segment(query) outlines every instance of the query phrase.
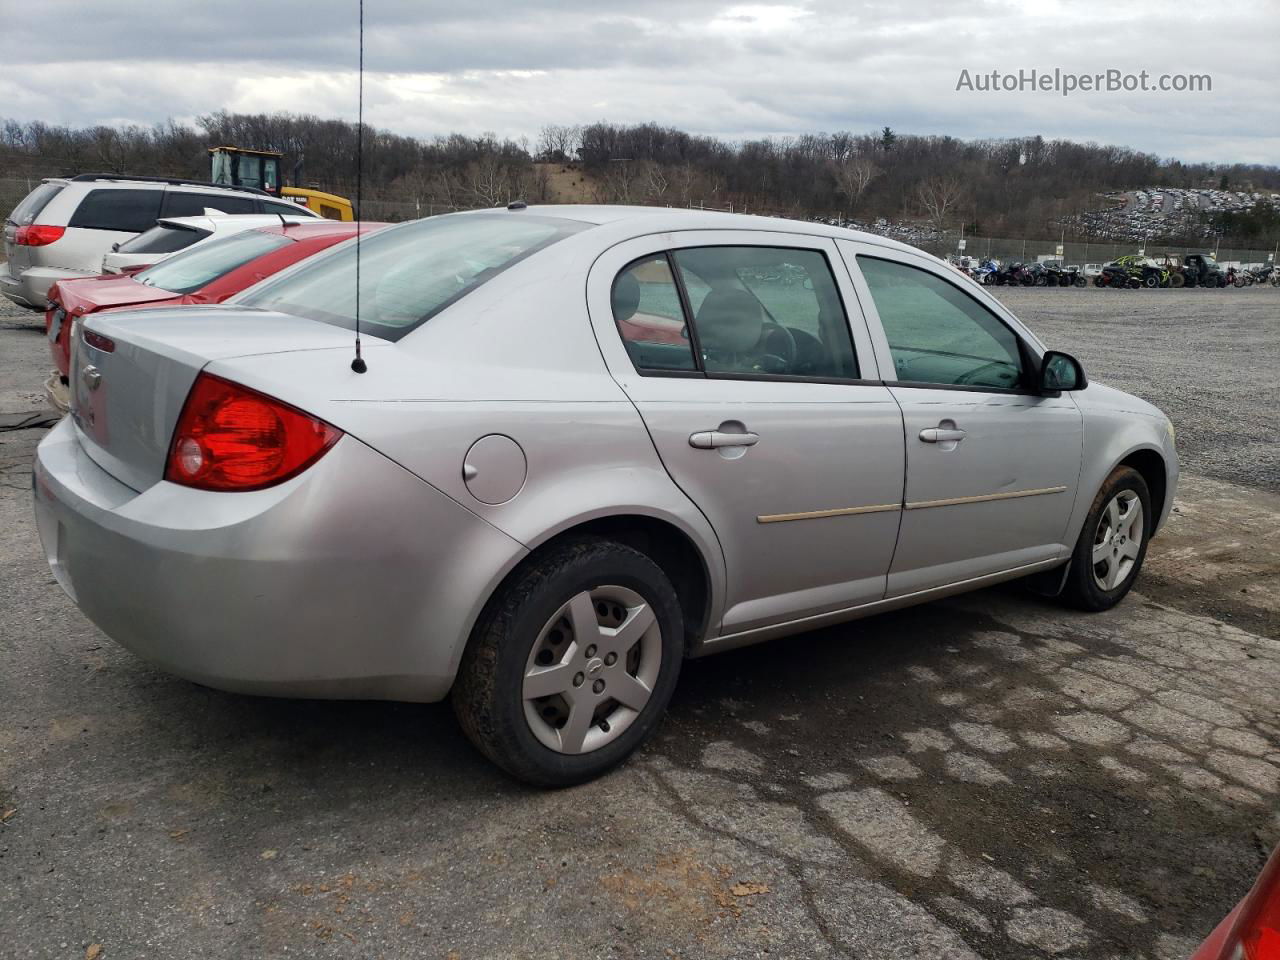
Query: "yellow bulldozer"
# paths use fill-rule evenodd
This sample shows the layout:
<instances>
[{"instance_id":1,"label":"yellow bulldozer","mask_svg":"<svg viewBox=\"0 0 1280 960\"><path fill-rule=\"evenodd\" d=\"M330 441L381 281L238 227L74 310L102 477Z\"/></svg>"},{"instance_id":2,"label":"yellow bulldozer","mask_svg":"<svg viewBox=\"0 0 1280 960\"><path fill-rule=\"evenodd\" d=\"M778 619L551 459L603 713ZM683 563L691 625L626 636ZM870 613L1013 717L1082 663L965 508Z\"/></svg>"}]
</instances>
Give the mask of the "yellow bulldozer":
<instances>
[{"instance_id":1,"label":"yellow bulldozer","mask_svg":"<svg viewBox=\"0 0 1280 960\"><path fill-rule=\"evenodd\" d=\"M247 149L233 146L219 146L208 149L211 159L211 181L218 184L259 189L306 207L328 219L351 222L354 218L353 206L348 199L309 188L283 185L281 173L283 154L275 151Z\"/></svg>"}]
</instances>

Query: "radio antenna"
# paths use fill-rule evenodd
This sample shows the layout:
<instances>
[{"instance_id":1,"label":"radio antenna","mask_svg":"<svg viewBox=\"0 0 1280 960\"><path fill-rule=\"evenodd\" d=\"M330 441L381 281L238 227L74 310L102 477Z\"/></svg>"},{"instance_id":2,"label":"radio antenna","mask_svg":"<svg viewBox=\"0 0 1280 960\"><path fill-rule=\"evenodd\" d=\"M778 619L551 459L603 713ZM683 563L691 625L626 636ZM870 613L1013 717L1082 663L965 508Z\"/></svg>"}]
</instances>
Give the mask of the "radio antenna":
<instances>
[{"instance_id":1,"label":"radio antenna","mask_svg":"<svg viewBox=\"0 0 1280 960\"><path fill-rule=\"evenodd\" d=\"M356 169L356 226L355 249L355 356L351 364L351 369L358 374L366 373L367 366L362 356L360 329L361 290L360 284L362 193L363 143L363 14L364 0L359 0L359 47L358 92L357 160Z\"/></svg>"}]
</instances>

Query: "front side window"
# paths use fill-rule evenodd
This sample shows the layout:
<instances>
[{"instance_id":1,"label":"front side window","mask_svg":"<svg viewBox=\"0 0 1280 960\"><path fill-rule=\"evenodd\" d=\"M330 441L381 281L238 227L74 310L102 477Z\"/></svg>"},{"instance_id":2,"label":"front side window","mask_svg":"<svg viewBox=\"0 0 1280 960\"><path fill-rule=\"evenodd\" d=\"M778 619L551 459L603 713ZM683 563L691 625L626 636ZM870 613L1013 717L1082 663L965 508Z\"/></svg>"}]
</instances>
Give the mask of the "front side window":
<instances>
[{"instance_id":1,"label":"front side window","mask_svg":"<svg viewBox=\"0 0 1280 960\"><path fill-rule=\"evenodd\" d=\"M181 226L174 224L158 224L119 246L119 253L172 253L183 249L210 235L209 231L187 226Z\"/></svg>"},{"instance_id":2,"label":"front side window","mask_svg":"<svg viewBox=\"0 0 1280 960\"><path fill-rule=\"evenodd\" d=\"M871 293L890 348L898 382L1013 390L1025 386L1017 336L986 308L947 281L923 269L888 260L858 255L857 261Z\"/></svg>"},{"instance_id":3,"label":"front side window","mask_svg":"<svg viewBox=\"0 0 1280 960\"><path fill-rule=\"evenodd\" d=\"M224 238L213 240L196 248L175 255L135 275L135 279L145 284L180 294L195 292L250 261L292 242L281 234L250 230Z\"/></svg>"},{"instance_id":4,"label":"front side window","mask_svg":"<svg viewBox=\"0 0 1280 960\"><path fill-rule=\"evenodd\" d=\"M95 229L134 233L140 233L154 225L158 217L163 194L163 190L139 189L100 188L88 191L69 220L68 226L74 228Z\"/></svg>"},{"instance_id":5,"label":"front side window","mask_svg":"<svg viewBox=\"0 0 1280 960\"><path fill-rule=\"evenodd\" d=\"M492 214L453 214L429 218L382 231L362 240L359 295L361 329L385 339L396 341L459 299L519 261L590 225L567 219L500 213ZM355 244L345 244L313 258L297 270L254 287L234 300L245 305L288 313L350 329L355 328L356 286Z\"/></svg>"},{"instance_id":6,"label":"front side window","mask_svg":"<svg viewBox=\"0 0 1280 960\"><path fill-rule=\"evenodd\" d=\"M681 249L635 261L620 273L614 285L614 316L633 362L642 371L698 370L709 376L853 380L859 375L845 311L827 259L820 251L762 246L725 246ZM668 264L674 263L678 277L672 274Z\"/></svg>"}]
</instances>

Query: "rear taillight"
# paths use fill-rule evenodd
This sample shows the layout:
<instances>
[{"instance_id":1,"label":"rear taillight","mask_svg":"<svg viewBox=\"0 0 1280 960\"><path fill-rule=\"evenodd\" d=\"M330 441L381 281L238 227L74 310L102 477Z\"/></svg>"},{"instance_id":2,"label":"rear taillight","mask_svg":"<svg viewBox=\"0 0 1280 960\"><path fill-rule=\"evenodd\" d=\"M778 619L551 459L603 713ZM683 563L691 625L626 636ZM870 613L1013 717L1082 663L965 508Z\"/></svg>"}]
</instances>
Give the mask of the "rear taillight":
<instances>
[{"instance_id":1,"label":"rear taillight","mask_svg":"<svg viewBox=\"0 0 1280 960\"><path fill-rule=\"evenodd\" d=\"M265 488L285 481L311 466L343 435L340 430L285 403L235 383L202 372L192 386L175 429L166 465L165 480L186 486L213 491L245 491Z\"/></svg>"},{"instance_id":2,"label":"rear taillight","mask_svg":"<svg viewBox=\"0 0 1280 960\"><path fill-rule=\"evenodd\" d=\"M35 247L51 244L60 239L65 233L65 227L42 225L29 225L18 227L15 233L13 242L18 245Z\"/></svg>"}]
</instances>

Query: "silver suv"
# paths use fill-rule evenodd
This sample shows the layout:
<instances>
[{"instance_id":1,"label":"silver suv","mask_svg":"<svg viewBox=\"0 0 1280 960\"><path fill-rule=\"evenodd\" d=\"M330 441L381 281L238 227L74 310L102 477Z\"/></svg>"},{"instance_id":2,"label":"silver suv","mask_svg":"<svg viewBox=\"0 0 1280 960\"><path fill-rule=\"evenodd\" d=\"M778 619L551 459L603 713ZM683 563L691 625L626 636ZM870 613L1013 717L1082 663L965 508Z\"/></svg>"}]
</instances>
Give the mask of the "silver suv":
<instances>
[{"instance_id":1,"label":"silver suv","mask_svg":"<svg viewBox=\"0 0 1280 960\"><path fill-rule=\"evenodd\" d=\"M162 217L202 216L212 212L227 214L277 213L293 219L314 214L295 204L276 199L260 191L235 189L188 180L85 174L73 178L46 178L9 214L4 229L5 268L0 270L0 293L21 306L44 310L50 285L59 280L100 274L104 255L120 244L151 228Z\"/></svg>"}]
</instances>

